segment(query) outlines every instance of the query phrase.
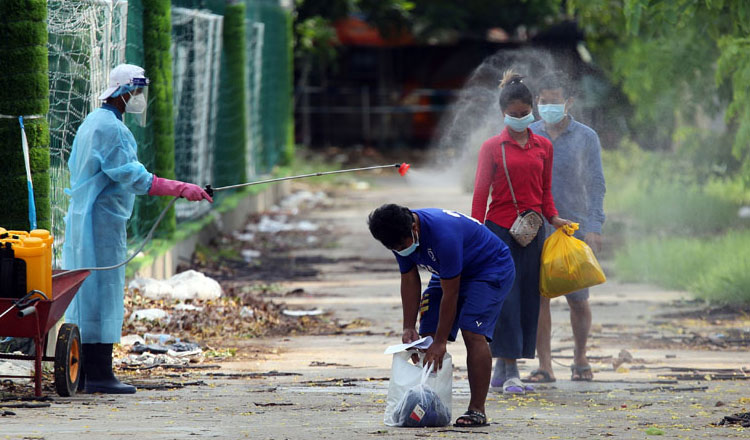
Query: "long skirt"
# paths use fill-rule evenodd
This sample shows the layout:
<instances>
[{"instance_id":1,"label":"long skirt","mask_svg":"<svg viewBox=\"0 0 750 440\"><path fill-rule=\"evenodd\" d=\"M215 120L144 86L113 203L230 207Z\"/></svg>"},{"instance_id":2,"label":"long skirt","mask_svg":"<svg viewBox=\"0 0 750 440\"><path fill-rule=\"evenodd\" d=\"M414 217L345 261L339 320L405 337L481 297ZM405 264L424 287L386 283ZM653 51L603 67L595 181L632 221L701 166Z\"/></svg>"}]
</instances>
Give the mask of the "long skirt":
<instances>
[{"instance_id":1,"label":"long skirt","mask_svg":"<svg viewBox=\"0 0 750 440\"><path fill-rule=\"evenodd\" d=\"M515 266L516 276L514 283L504 301L498 321L495 327L493 340L490 345L492 356L510 359L526 358L531 359L535 358L536 340L540 301L539 279L541 254L545 236L544 227L540 228L539 232L533 241L525 247L520 246L512 237L507 229L488 220L484 223L490 230L507 244L510 249Z\"/></svg>"}]
</instances>

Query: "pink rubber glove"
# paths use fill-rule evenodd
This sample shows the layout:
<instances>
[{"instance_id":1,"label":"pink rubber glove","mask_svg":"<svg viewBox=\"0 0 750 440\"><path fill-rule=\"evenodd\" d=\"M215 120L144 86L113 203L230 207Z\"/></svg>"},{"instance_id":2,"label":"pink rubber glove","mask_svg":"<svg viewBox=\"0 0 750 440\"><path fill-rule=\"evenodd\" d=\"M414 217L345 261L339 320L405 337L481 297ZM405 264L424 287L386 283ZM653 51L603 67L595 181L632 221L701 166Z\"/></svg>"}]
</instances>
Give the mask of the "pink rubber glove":
<instances>
[{"instance_id":1,"label":"pink rubber glove","mask_svg":"<svg viewBox=\"0 0 750 440\"><path fill-rule=\"evenodd\" d=\"M168 196L183 197L191 201L199 201L204 199L213 202L212 198L200 187L197 185L169 179L160 178L155 175L154 174L151 188L148 193L149 195L160 196Z\"/></svg>"}]
</instances>

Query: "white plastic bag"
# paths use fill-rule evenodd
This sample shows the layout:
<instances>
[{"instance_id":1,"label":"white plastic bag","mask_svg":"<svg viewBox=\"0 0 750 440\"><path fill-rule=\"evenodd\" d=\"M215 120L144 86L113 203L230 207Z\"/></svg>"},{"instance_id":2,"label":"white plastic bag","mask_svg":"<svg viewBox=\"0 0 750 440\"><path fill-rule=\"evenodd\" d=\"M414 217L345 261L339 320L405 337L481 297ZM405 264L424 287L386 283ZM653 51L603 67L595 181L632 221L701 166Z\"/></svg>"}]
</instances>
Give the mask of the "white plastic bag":
<instances>
[{"instance_id":1,"label":"white plastic bag","mask_svg":"<svg viewBox=\"0 0 750 440\"><path fill-rule=\"evenodd\" d=\"M393 359L384 422L387 426L445 426L449 424L451 419L452 395L452 359L449 353L444 356L442 367L438 372L434 372L431 365L423 366L424 353L420 353L420 363L416 365L409 361L413 352L404 351L393 354Z\"/></svg>"}]
</instances>

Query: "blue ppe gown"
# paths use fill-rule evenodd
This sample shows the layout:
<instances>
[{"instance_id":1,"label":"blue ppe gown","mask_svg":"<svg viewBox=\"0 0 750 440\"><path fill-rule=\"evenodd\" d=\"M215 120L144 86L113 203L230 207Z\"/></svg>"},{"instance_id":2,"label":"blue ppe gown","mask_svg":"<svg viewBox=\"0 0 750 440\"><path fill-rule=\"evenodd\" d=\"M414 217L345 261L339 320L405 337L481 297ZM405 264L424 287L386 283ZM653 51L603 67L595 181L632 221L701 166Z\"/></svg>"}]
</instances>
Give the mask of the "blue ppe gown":
<instances>
[{"instance_id":1,"label":"blue ppe gown","mask_svg":"<svg viewBox=\"0 0 750 440\"><path fill-rule=\"evenodd\" d=\"M150 189L153 177L137 159L137 144L132 134L122 121L122 115L114 106L105 105L89 114L79 128L74 140L71 154L68 162L71 188L65 191L71 198L65 221L66 227L63 247L62 264L64 269L110 266L125 261L127 250L126 222L131 216L136 194L146 194ZM66 321L79 325L82 343L120 343L124 311L125 266L114 270L92 272L79 289L65 315Z\"/></svg>"}]
</instances>

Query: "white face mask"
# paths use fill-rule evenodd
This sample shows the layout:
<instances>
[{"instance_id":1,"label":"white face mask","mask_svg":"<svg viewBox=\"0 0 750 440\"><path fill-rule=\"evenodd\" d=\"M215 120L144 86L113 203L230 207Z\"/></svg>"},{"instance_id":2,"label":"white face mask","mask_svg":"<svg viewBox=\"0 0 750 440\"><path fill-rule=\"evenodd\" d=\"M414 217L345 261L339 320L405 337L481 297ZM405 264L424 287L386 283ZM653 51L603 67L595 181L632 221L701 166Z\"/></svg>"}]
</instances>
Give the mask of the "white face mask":
<instances>
[{"instance_id":1,"label":"white face mask","mask_svg":"<svg viewBox=\"0 0 750 440\"><path fill-rule=\"evenodd\" d=\"M131 92L131 98L126 103L126 107L125 109L126 113L141 114L145 112L147 105L147 101L145 95L142 93L133 96Z\"/></svg>"}]
</instances>

